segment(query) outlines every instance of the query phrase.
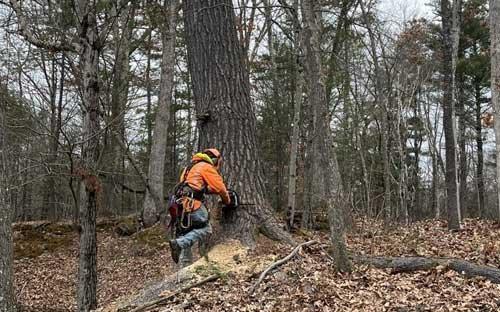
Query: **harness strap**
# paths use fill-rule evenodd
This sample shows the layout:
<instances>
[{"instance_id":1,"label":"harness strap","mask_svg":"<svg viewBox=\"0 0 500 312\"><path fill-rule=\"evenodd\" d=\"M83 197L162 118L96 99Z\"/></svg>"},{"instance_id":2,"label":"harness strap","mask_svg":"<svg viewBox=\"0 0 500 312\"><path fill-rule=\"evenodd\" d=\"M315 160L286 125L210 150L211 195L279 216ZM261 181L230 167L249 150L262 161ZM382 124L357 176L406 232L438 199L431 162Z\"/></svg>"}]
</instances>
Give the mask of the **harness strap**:
<instances>
[{"instance_id":1,"label":"harness strap","mask_svg":"<svg viewBox=\"0 0 500 312\"><path fill-rule=\"evenodd\" d=\"M184 208L182 211L180 222L180 227L183 229L187 229L191 228L192 224L191 213L189 212L188 211L186 216L186 211ZM184 224L184 219L187 215L187 224Z\"/></svg>"}]
</instances>

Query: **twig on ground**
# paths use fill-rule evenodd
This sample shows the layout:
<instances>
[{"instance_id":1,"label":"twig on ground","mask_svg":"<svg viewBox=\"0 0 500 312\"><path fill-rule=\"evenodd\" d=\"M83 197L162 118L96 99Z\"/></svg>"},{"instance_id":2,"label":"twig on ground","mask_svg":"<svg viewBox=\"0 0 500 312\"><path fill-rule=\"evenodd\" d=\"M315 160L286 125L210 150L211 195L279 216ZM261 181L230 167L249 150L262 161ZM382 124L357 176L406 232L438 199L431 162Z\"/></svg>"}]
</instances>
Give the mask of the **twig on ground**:
<instances>
[{"instance_id":1,"label":"twig on ground","mask_svg":"<svg viewBox=\"0 0 500 312\"><path fill-rule=\"evenodd\" d=\"M317 243L317 241L313 240L300 244L294 248L292 252L289 255L282 259L271 264L267 269L262 272L258 280L250 290L249 293L250 295L254 293L258 286L262 281L267 274L273 269L285 263L295 256L302 248L302 247L311 245Z\"/></svg>"},{"instance_id":2,"label":"twig on ground","mask_svg":"<svg viewBox=\"0 0 500 312\"><path fill-rule=\"evenodd\" d=\"M332 262L334 262L334 258L331 256L330 255L326 249L325 250L324 245L320 245L321 250L324 252L326 258Z\"/></svg>"}]
</instances>

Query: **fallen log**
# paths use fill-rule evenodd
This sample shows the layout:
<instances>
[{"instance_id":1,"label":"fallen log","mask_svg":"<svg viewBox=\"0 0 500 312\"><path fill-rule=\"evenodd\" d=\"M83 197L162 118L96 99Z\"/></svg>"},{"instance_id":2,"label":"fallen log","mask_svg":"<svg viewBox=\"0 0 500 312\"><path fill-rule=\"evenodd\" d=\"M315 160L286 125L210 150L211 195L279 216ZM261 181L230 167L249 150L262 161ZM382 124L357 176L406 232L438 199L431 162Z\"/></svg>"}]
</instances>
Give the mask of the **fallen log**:
<instances>
[{"instance_id":1,"label":"fallen log","mask_svg":"<svg viewBox=\"0 0 500 312\"><path fill-rule=\"evenodd\" d=\"M183 287L169 295L160 298L146 303L129 311L132 312L138 312L147 311L147 310L161 305L166 303L172 299L177 295L186 291L192 288L197 287L209 282L217 280L221 276L215 274L196 282Z\"/></svg>"},{"instance_id":2,"label":"fallen log","mask_svg":"<svg viewBox=\"0 0 500 312\"><path fill-rule=\"evenodd\" d=\"M361 255L352 256L352 260L357 263L371 265L377 268L391 268L393 273L400 273L424 270L429 270L441 266L445 269L453 270L467 277L483 277L494 283L500 284L500 269L485 265L480 265L464 260L449 258L438 258L416 257L372 257Z\"/></svg>"}]
</instances>

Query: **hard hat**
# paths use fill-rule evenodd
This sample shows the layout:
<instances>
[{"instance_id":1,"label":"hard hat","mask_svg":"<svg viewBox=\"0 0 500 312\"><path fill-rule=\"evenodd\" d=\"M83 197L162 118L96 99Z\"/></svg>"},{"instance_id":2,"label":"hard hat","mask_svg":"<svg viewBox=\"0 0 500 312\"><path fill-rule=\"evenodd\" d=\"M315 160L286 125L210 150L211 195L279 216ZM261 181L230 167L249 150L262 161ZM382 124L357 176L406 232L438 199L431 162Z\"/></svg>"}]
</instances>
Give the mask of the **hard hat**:
<instances>
[{"instance_id":1,"label":"hard hat","mask_svg":"<svg viewBox=\"0 0 500 312\"><path fill-rule=\"evenodd\" d=\"M221 153L215 148L209 148L202 151L206 154L210 154L214 156L215 158L219 158L221 157Z\"/></svg>"}]
</instances>

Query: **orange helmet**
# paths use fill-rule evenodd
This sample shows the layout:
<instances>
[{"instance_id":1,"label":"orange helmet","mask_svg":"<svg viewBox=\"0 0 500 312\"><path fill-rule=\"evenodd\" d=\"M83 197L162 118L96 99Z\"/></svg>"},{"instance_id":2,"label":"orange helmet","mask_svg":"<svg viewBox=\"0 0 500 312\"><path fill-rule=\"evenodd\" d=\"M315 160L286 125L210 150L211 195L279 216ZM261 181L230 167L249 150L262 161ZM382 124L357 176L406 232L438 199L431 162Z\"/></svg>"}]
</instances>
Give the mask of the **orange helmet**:
<instances>
[{"instance_id":1,"label":"orange helmet","mask_svg":"<svg viewBox=\"0 0 500 312\"><path fill-rule=\"evenodd\" d=\"M208 148L203 151L203 153L207 154L212 155L216 158L220 158L221 157L221 153L215 148Z\"/></svg>"},{"instance_id":2,"label":"orange helmet","mask_svg":"<svg viewBox=\"0 0 500 312\"><path fill-rule=\"evenodd\" d=\"M215 148L208 148L203 151L203 153L207 154L212 160L215 167L219 169L221 164L221 153Z\"/></svg>"}]
</instances>

